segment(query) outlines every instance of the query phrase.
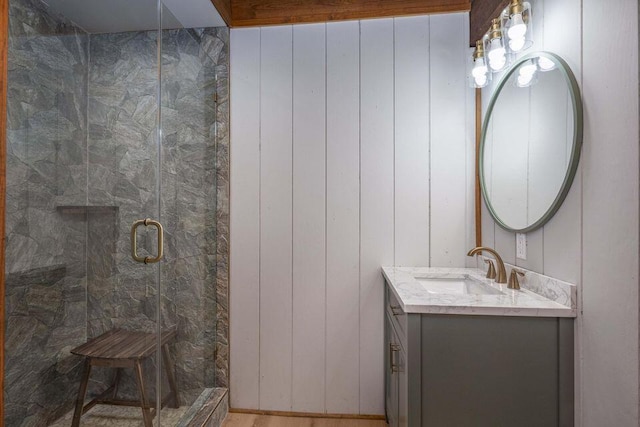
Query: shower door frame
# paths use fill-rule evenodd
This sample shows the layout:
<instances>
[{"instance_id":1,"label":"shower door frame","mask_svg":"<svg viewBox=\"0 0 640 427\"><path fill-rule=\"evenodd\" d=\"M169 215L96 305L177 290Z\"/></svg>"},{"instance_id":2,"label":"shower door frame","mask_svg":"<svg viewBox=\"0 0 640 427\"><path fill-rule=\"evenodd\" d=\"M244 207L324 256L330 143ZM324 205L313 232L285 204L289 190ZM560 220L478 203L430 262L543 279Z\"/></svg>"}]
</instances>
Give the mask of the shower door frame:
<instances>
[{"instance_id":1,"label":"shower door frame","mask_svg":"<svg viewBox=\"0 0 640 427\"><path fill-rule=\"evenodd\" d=\"M6 124L7 80L8 26L8 4L9 0L0 0L0 237L3 243L5 239L5 217L6 183ZM0 391L2 391L2 398L0 398L0 427L4 427L4 364L5 320L5 247L4 243L0 247L0 341L2 344L0 347Z\"/></svg>"}]
</instances>

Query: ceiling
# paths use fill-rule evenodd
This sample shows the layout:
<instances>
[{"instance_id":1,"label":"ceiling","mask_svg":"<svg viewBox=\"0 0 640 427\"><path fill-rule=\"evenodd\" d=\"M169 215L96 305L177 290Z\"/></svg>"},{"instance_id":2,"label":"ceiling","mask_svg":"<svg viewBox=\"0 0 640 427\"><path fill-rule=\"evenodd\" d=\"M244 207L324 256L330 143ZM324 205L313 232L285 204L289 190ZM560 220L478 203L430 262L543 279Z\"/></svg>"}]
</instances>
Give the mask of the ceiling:
<instances>
[{"instance_id":1,"label":"ceiling","mask_svg":"<svg viewBox=\"0 0 640 427\"><path fill-rule=\"evenodd\" d=\"M229 26L236 27L320 22L401 16L469 11L471 6L470 0L209 0L214 3Z\"/></svg>"},{"instance_id":2,"label":"ceiling","mask_svg":"<svg viewBox=\"0 0 640 427\"><path fill-rule=\"evenodd\" d=\"M490 20L504 7L508 0L163 0L163 29L229 26L235 27L335 21L342 20L470 11L470 45L474 45L476 40L482 36L490 24ZM40 0L54 12L62 15L90 33L122 32L157 29L157 0Z\"/></svg>"},{"instance_id":3,"label":"ceiling","mask_svg":"<svg viewBox=\"0 0 640 427\"><path fill-rule=\"evenodd\" d=\"M470 46L475 46L476 40L480 40L489 28L491 23L491 19L499 16L501 11L508 5L509 1L507 0L472 0L470 19Z\"/></svg>"},{"instance_id":4,"label":"ceiling","mask_svg":"<svg viewBox=\"0 0 640 427\"><path fill-rule=\"evenodd\" d=\"M158 21L157 0L40 0L54 13L62 15L90 33L110 33L131 31L154 30L158 29ZM225 26L227 25L210 0L162 0L163 6L163 29L210 27Z\"/></svg>"},{"instance_id":5,"label":"ceiling","mask_svg":"<svg viewBox=\"0 0 640 427\"><path fill-rule=\"evenodd\" d=\"M470 46L475 46L475 41L481 38L489 27L492 18L496 17L510 0L210 0L216 7L228 26L232 27L321 22L340 20L376 18L425 14L463 12L470 12Z\"/></svg>"}]
</instances>

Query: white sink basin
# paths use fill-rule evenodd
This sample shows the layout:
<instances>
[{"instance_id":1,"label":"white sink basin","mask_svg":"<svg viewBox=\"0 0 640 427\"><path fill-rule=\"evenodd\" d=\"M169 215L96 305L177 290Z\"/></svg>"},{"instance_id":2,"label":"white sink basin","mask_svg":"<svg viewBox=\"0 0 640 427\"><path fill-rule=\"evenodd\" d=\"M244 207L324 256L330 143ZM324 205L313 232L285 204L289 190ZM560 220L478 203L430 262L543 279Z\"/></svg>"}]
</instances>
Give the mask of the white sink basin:
<instances>
[{"instance_id":1,"label":"white sink basin","mask_svg":"<svg viewBox=\"0 0 640 427\"><path fill-rule=\"evenodd\" d=\"M437 294L464 295L499 295L504 293L484 283L466 276L459 276L457 277L414 277L428 293Z\"/></svg>"}]
</instances>

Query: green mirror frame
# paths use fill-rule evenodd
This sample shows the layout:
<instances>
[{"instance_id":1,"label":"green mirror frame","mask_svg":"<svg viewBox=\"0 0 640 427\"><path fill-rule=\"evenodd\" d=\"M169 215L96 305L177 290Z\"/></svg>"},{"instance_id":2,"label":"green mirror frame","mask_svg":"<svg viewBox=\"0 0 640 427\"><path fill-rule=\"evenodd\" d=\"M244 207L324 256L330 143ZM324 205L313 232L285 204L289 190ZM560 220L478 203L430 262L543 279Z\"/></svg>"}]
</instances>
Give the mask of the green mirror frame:
<instances>
[{"instance_id":1,"label":"green mirror frame","mask_svg":"<svg viewBox=\"0 0 640 427\"><path fill-rule=\"evenodd\" d=\"M578 167L583 140L583 106L579 87L576 78L568 64L559 56L551 52L541 51L528 54L518 59L508 70L499 82L492 96L483 121L478 160L478 166L481 191L486 205L492 217L500 227L510 232L527 233L535 230L541 227L551 219L563 203L570 189ZM538 57L545 57L556 63L568 86L571 94L574 118L573 144L568 167L560 190L548 210L534 223L522 229L514 229L503 222L496 213L489 199L484 178L484 169L483 165L485 142L489 120L500 93L511 77L518 69L520 65L529 60Z\"/></svg>"}]
</instances>

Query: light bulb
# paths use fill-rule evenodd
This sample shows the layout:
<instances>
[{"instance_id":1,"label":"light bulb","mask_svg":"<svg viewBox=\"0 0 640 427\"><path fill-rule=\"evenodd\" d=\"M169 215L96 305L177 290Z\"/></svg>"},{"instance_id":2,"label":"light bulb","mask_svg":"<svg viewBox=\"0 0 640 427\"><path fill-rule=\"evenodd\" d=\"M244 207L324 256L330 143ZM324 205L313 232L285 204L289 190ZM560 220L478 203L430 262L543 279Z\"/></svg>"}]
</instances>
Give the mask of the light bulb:
<instances>
[{"instance_id":1,"label":"light bulb","mask_svg":"<svg viewBox=\"0 0 640 427\"><path fill-rule=\"evenodd\" d=\"M554 69L556 67L554 62L551 59L541 56L538 59L538 65L541 71L550 71Z\"/></svg>"},{"instance_id":2,"label":"light bulb","mask_svg":"<svg viewBox=\"0 0 640 427\"><path fill-rule=\"evenodd\" d=\"M521 13L517 13L512 16L510 20L510 25L507 33L510 40L511 39L524 39L527 31L527 25L525 24Z\"/></svg>"},{"instance_id":3,"label":"light bulb","mask_svg":"<svg viewBox=\"0 0 640 427\"><path fill-rule=\"evenodd\" d=\"M520 74L517 79L517 86L520 87L526 87L530 85L533 79L534 75L535 74Z\"/></svg>"},{"instance_id":4,"label":"light bulb","mask_svg":"<svg viewBox=\"0 0 640 427\"><path fill-rule=\"evenodd\" d=\"M530 86L534 78L538 68L534 63L528 61L528 63L520 67L518 71L519 75L518 75L516 83L518 87L525 87Z\"/></svg>"},{"instance_id":5,"label":"light bulb","mask_svg":"<svg viewBox=\"0 0 640 427\"><path fill-rule=\"evenodd\" d=\"M481 74L483 75L474 76L474 80L476 87L484 87L488 82L488 78L486 74Z\"/></svg>"},{"instance_id":6,"label":"light bulb","mask_svg":"<svg viewBox=\"0 0 640 427\"><path fill-rule=\"evenodd\" d=\"M506 65L506 57L502 56L502 57L497 58L493 61L489 61L491 67L493 71L499 71L503 69Z\"/></svg>"},{"instance_id":7,"label":"light bulb","mask_svg":"<svg viewBox=\"0 0 640 427\"><path fill-rule=\"evenodd\" d=\"M530 63L526 65L521 66L519 70L519 74L522 76L533 76L537 70L537 66L532 63Z\"/></svg>"},{"instance_id":8,"label":"light bulb","mask_svg":"<svg viewBox=\"0 0 640 427\"><path fill-rule=\"evenodd\" d=\"M526 39L524 37L520 37L518 38L513 38L509 40L509 45L510 49L514 52L518 52L523 49L526 43Z\"/></svg>"},{"instance_id":9,"label":"light bulb","mask_svg":"<svg viewBox=\"0 0 640 427\"><path fill-rule=\"evenodd\" d=\"M506 51L502 44L500 38L495 39L491 40L490 45L489 54L488 52L489 65L493 70L498 71L502 69L506 64Z\"/></svg>"},{"instance_id":10,"label":"light bulb","mask_svg":"<svg viewBox=\"0 0 640 427\"><path fill-rule=\"evenodd\" d=\"M475 79L482 76L486 77L488 70L483 58L479 58L474 61L474 66L472 70L472 75Z\"/></svg>"}]
</instances>

